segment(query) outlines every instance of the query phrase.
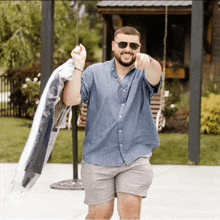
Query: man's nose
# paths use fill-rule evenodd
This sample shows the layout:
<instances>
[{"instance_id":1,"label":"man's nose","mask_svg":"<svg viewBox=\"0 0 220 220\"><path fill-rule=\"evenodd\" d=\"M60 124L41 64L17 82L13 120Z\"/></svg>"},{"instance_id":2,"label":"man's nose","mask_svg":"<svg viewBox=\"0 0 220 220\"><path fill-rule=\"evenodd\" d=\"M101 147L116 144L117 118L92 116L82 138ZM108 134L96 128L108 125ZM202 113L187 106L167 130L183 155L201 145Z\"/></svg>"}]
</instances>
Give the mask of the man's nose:
<instances>
[{"instance_id":1,"label":"man's nose","mask_svg":"<svg viewBox=\"0 0 220 220\"><path fill-rule=\"evenodd\" d=\"M126 50L131 51L130 44L131 43L128 43L125 49Z\"/></svg>"}]
</instances>

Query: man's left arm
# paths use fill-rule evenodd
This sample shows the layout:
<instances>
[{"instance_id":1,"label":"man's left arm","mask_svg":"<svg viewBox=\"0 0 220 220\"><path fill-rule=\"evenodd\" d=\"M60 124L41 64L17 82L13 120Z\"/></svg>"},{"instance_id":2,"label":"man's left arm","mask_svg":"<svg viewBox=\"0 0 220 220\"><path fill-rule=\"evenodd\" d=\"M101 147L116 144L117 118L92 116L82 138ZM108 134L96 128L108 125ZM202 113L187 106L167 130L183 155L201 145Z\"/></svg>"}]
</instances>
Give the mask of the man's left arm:
<instances>
[{"instance_id":1,"label":"man's left arm","mask_svg":"<svg viewBox=\"0 0 220 220\"><path fill-rule=\"evenodd\" d=\"M146 78L151 85L154 86L158 85L160 81L162 72L162 70L161 66L159 62L148 55L147 54L139 53L135 56L137 56L135 63L135 65L138 69L143 70L145 70L145 74Z\"/></svg>"}]
</instances>

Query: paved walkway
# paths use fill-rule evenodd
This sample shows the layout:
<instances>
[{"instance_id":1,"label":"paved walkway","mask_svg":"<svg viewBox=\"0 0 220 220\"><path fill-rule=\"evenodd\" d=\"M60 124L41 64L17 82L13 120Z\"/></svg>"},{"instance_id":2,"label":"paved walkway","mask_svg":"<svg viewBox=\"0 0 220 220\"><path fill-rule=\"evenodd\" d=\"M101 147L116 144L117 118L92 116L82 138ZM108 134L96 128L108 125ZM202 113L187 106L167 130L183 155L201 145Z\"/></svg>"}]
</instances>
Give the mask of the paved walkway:
<instances>
[{"instance_id":1,"label":"paved walkway","mask_svg":"<svg viewBox=\"0 0 220 220\"><path fill-rule=\"evenodd\" d=\"M220 219L220 166L173 166L169 165L163 166L157 165L153 165L155 176L153 183L149 191L148 198L143 200L141 219L145 220L162 219L213 219ZM6 193L13 176L16 164L0 164L0 219L69 219L84 220L87 213L87 206L83 203L84 195L84 191L50 189L50 185L59 181L71 179L73 175L71 164L47 164L40 178L34 187L26 194L17 196L6 203L3 202L3 197ZM115 207L114 220L119 219L117 212L117 207Z\"/></svg>"}]
</instances>

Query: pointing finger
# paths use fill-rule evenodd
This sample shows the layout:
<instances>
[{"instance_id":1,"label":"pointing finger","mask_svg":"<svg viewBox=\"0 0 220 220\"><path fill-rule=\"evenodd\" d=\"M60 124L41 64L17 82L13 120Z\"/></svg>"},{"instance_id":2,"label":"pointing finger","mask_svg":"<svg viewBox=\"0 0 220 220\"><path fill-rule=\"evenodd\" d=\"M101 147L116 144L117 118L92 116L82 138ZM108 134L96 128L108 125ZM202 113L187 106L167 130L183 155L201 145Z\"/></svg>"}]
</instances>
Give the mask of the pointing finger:
<instances>
[{"instance_id":1,"label":"pointing finger","mask_svg":"<svg viewBox=\"0 0 220 220\"><path fill-rule=\"evenodd\" d=\"M140 58L140 53L137 53L136 56L135 66L138 67L138 65Z\"/></svg>"},{"instance_id":2,"label":"pointing finger","mask_svg":"<svg viewBox=\"0 0 220 220\"><path fill-rule=\"evenodd\" d=\"M141 57L141 55L142 54L138 53L136 55L136 60L139 61Z\"/></svg>"}]
</instances>

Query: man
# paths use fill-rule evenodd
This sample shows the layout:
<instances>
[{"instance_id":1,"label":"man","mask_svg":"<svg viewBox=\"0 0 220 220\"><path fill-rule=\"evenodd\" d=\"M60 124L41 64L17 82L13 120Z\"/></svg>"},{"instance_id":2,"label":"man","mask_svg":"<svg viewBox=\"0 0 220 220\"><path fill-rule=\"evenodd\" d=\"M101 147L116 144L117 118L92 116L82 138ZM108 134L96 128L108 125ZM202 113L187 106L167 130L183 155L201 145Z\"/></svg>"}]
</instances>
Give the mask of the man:
<instances>
[{"instance_id":1,"label":"man","mask_svg":"<svg viewBox=\"0 0 220 220\"><path fill-rule=\"evenodd\" d=\"M109 219L113 216L114 199L117 195L118 203L118 211L121 219L140 219L141 205L142 198L147 197L147 192L152 181L153 173L149 160L153 149L159 146L159 140L150 107L150 100L152 96L158 92L159 87L161 80L161 66L157 61L146 54L140 53L140 35L138 31L131 27L123 27L116 31L112 47L115 58L110 61L89 66L82 75L83 70L86 58L86 51L83 45L78 46L72 51L71 55L75 62L75 68L72 81L68 81L65 86L63 98L66 105L75 105L88 101L88 112L86 128L86 135L83 148L82 175L82 181L85 191L85 203L89 205L89 211L86 219Z\"/></svg>"}]
</instances>

